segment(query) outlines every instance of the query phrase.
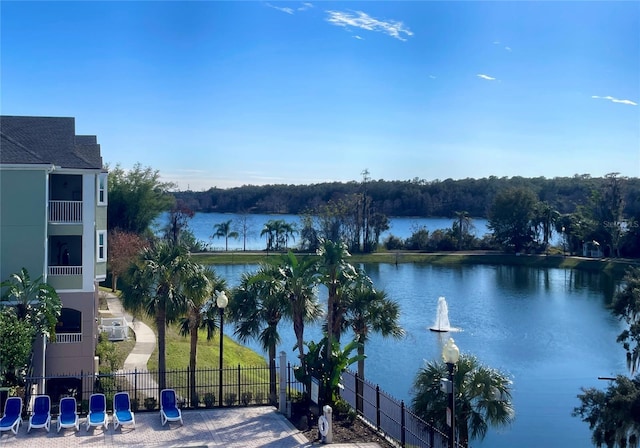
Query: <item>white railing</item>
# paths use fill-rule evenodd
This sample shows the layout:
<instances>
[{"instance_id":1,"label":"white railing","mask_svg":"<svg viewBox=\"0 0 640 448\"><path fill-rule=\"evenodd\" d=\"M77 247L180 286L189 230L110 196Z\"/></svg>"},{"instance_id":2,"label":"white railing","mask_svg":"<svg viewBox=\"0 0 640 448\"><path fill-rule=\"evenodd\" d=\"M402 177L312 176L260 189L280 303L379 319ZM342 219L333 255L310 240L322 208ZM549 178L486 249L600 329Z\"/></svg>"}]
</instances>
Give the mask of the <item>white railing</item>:
<instances>
[{"instance_id":1,"label":"white railing","mask_svg":"<svg viewBox=\"0 0 640 448\"><path fill-rule=\"evenodd\" d=\"M82 342L82 333L56 333L56 343L78 343Z\"/></svg>"},{"instance_id":2,"label":"white railing","mask_svg":"<svg viewBox=\"0 0 640 448\"><path fill-rule=\"evenodd\" d=\"M126 319L123 317L116 317L114 318L102 318L99 327L99 332L103 332L107 333L109 341L120 340L128 340L128 327Z\"/></svg>"},{"instance_id":3,"label":"white railing","mask_svg":"<svg viewBox=\"0 0 640 448\"><path fill-rule=\"evenodd\" d=\"M48 276L69 276L82 275L83 271L83 266L48 266Z\"/></svg>"},{"instance_id":4,"label":"white railing","mask_svg":"<svg viewBox=\"0 0 640 448\"><path fill-rule=\"evenodd\" d=\"M71 201L49 200L49 221L59 223L81 223L83 218L83 205L82 201Z\"/></svg>"}]
</instances>

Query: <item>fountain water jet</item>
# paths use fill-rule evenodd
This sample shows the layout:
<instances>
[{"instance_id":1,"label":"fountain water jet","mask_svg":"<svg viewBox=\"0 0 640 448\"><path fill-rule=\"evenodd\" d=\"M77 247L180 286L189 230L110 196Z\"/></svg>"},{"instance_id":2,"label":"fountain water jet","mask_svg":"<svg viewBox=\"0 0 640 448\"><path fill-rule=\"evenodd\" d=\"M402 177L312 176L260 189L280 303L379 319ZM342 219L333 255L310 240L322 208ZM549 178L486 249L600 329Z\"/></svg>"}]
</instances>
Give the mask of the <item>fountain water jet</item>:
<instances>
[{"instance_id":1,"label":"fountain water jet","mask_svg":"<svg viewBox=\"0 0 640 448\"><path fill-rule=\"evenodd\" d=\"M448 307L446 301L444 297L439 297L438 301L437 308L436 320L433 326L428 329L436 332L444 332L455 331L450 325L448 314Z\"/></svg>"}]
</instances>

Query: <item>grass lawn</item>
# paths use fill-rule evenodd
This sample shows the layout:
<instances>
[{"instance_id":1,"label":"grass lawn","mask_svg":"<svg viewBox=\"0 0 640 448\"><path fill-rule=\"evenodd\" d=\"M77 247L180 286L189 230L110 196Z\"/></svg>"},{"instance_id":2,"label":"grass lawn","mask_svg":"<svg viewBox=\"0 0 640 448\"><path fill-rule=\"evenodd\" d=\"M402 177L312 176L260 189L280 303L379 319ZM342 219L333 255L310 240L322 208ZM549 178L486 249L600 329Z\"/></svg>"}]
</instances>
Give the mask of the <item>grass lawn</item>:
<instances>
[{"instance_id":1,"label":"grass lawn","mask_svg":"<svg viewBox=\"0 0 640 448\"><path fill-rule=\"evenodd\" d=\"M189 364L190 338L181 336L175 325L167 327L166 338L166 364L168 370L187 368ZM223 360L224 366L246 366L250 367L265 366L266 362L263 356L239 344L225 335L224 341ZM219 350L220 340L217 331L212 339L207 341L205 330L200 330L198 338L197 363L198 369L218 368L219 360ZM149 370L157 370L158 364L158 351L157 345L147 365ZM146 322L151 328L155 330L155 324L151 322Z\"/></svg>"}]
</instances>

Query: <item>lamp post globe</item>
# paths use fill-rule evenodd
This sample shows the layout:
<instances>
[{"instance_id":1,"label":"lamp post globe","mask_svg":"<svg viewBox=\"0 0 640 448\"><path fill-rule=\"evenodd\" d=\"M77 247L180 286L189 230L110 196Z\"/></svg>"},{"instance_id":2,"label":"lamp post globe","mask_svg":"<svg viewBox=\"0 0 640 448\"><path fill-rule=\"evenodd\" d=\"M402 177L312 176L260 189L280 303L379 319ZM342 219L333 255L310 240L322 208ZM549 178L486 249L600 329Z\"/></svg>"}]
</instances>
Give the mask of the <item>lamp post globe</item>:
<instances>
[{"instance_id":1,"label":"lamp post globe","mask_svg":"<svg viewBox=\"0 0 640 448\"><path fill-rule=\"evenodd\" d=\"M219 360L219 387L218 396L219 406L222 407L223 383L223 346L224 332L223 328L224 324L224 310L228 304L229 300L224 291L216 291L215 295L216 297L216 304L220 312L220 337Z\"/></svg>"},{"instance_id":2,"label":"lamp post globe","mask_svg":"<svg viewBox=\"0 0 640 448\"><path fill-rule=\"evenodd\" d=\"M448 406L447 410L450 424L449 431L449 447L452 448L456 447L455 440L456 431L455 428L455 395L454 372L460 356L460 352L453 339L450 337L443 347L442 356L447 366L449 376L448 399Z\"/></svg>"}]
</instances>

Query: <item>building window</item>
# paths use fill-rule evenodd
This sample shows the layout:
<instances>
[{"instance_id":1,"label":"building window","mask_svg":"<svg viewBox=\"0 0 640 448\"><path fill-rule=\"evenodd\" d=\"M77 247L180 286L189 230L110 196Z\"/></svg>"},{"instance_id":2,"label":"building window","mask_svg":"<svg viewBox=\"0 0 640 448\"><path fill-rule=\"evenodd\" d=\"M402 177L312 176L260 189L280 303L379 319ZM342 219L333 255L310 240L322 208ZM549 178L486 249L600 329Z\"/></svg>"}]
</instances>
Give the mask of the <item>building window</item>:
<instances>
[{"instance_id":1,"label":"building window","mask_svg":"<svg viewBox=\"0 0 640 448\"><path fill-rule=\"evenodd\" d=\"M106 230L97 231L97 236L96 241L97 245L96 250L97 258L97 262L107 262L107 234Z\"/></svg>"},{"instance_id":2,"label":"building window","mask_svg":"<svg viewBox=\"0 0 640 448\"><path fill-rule=\"evenodd\" d=\"M98 205L107 205L107 173L100 173L97 178L98 185L97 186L97 192L98 196L97 201Z\"/></svg>"}]
</instances>

